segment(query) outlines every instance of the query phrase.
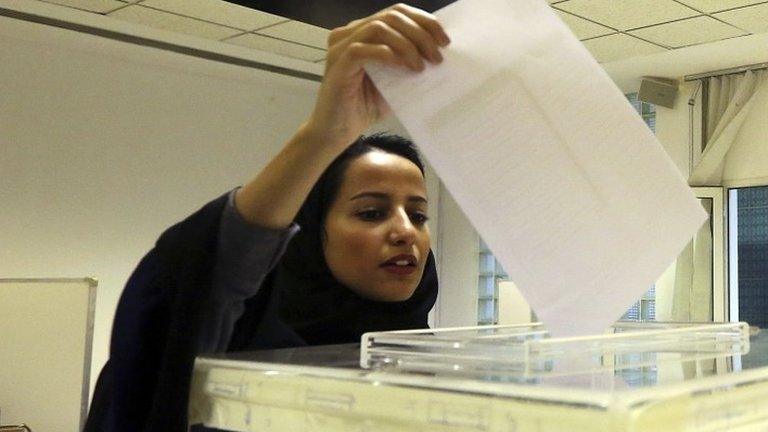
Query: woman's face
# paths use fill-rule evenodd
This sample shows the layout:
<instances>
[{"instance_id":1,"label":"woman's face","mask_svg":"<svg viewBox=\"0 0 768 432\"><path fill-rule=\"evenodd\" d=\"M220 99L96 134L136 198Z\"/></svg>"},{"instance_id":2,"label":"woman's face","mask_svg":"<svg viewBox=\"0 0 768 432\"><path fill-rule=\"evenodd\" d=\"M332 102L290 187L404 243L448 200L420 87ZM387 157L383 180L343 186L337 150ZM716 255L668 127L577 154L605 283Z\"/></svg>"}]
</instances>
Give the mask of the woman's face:
<instances>
[{"instance_id":1,"label":"woman's face","mask_svg":"<svg viewBox=\"0 0 768 432\"><path fill-rule=\"evenodd\" d=\"M329 209L325 223L324 254L331 272L336 279L362 297L379 301L403 301L411 297L420 282L430 247L430 236L427 224L427 202L425 181L418 167L406 158L381 151L372 151L361 156L351 162L345 172L336 199Z\"/></svg>"}]
</instances>

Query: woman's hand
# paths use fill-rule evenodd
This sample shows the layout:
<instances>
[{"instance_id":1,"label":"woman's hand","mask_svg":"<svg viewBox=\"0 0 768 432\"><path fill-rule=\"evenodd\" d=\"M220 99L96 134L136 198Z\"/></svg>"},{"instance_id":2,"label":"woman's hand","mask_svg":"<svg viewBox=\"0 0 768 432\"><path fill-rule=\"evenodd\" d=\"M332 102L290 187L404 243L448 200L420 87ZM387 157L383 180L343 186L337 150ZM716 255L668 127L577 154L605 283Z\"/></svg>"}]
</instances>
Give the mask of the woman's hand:
<instances>
[{"instance_id":1,"label":"woman's hand","mask_svg":"<svg viewBox=\"0 0 768 432\"><path fill-rule=\"evenodd\" d=\"M362 67L369 62L377 62L395 67L406 67L414 71L422 71L425 66L425 60L436 64L443 60L438 48L449 44L449 39L442 27L434 16L422 10L402 4L397 4L368 17L354 21L345 26L333 30L329 37L325 72L314 110L305 127L328 146L332 146L336 152L340 153L372 124L389 113L389 108Z\"/></svg>"},{"instance_id":2,"label":"woman's hand","mask_svg":"<svg viewBox=\"0 0 768 432\"><path fill-rule=\"evenodd\" d=\"M395 67L406 67L416 71L424 70L425 60L438 64L442 59L438 47L450 43L447 36L433 15L415 8L400 4L331 31L325 73L313 113L283 148L257 176L237 192L235 204L239 213L248 222L268 228L285 228L290 224L315 183L331 162L374 122L390 112L388 106L365 73L363 67L366 62L377 62Z\"/></svg>"}]
</instances>

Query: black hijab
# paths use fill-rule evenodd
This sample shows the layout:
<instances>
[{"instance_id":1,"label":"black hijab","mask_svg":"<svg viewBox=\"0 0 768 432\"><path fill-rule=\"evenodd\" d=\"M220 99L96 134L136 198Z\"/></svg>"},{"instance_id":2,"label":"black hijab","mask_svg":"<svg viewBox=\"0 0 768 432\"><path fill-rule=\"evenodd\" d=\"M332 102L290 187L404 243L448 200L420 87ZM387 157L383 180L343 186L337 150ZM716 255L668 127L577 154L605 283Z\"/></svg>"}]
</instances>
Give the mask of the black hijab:
<instances>
[{"instance_id":1,"label":"black hijab","mask_svg":"<svg viewBox=\"0 0 768 432\"><path fill-rule=\"evenodd\" d=\"M205 303L210 298L220 218L227 199L225 194L166 231L132 274L121 297L115 317L109 361L100 374L85 431L186 431L188 401L191 379ZM346 166L357 156L376 148L408 158L424 172L416 151L406 139L390 136L374 136L359 140L339 157L323 174L295 219L302 229L291 242L283 258L267 277L256 295L246 301L244 314L236 324L228 349L234 351L335 343L358 342L363 332L427 327L427 313L434 304L437 293L437 279L434 260L430 252L420 284L409 300L393 303L369 301L356 295L333 278L324 259L321 236L324 215L341 183Z\"/></svg>"},{"instance_id":2,"label":"black hijab","mask_svg":"<svg viewBox=\"0 0 768 432\"><path fill-rule=\"evenodd\" d=\"M324 220L328 210L335 198L347 167L355 158L374 150L385 151L407 158L424 173L423 165L413 144L402 137L382 134L360 138L335 160L316 183L294 221L302 228L291 241L284 255L266 279L261 289L261 302L257 299L248 308L266 308L266 313L257 313L251 316L264 315L260 322L249 322L247 317L237 324L230 349L246 349L264 345L264 340L273 337L264 329L269 326L274 334L274 315L298 337L267 344L273 347L295 345L301 340L302 344L312 345L359 342L362 333L374 331L428 328L427 315L436 301L438 286L436 268L433 253L429 253L420 283L410 298L400 302L381 302L363 298L336 280L329 270L323 251Z\"/></svg>"}]
</instances>

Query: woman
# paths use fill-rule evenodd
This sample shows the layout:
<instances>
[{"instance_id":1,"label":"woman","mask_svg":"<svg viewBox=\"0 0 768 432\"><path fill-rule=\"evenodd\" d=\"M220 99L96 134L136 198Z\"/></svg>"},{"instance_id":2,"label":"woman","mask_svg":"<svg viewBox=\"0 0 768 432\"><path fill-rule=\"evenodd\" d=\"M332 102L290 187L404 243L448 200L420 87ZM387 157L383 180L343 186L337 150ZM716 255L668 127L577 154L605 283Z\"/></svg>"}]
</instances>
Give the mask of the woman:
<instances>
[{"instance_id":1,"label":"woman","mask_svg":"<svg viewBox=\"0 0 768 432\"><path fill-rule=\"evenodd\" d=\"M364 63L375 62L422 71L425 61L440 63L439 49L450 41L433 15L405 5L397 5L331 32L325 72L313 113L278 154L250 183L216 200L165 232L133 273L125 289L116 313L109 361L100 377L85 431L187 431L186 414L194 356L203 353L358 341L365 331L425 327L426 316L436 297L437 283L427 226L427 199L421 162L409 142L398 137L378 136L357 139L374 122L386 115L389 109L363 70Z\"/></svg>"}]
</instances>

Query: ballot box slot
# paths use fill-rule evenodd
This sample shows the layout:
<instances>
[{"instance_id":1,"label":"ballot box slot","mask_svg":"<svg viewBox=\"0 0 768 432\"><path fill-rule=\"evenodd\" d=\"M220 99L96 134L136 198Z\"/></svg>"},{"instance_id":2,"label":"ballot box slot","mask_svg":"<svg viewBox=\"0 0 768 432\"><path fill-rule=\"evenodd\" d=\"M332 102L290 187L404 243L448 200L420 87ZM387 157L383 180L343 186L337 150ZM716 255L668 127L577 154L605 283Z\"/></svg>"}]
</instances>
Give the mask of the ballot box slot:
<instances>
[{"instance_id":1,"label":"ballot box slot","mask_svg":"<svg viewBox=\"0 0 768 432\"><path fill-rule=\"evenodd\" d=\"M749 351L749 329L747 323L651 323L617 322L606 334L563 338L551 337L540 323L510 326L487 326L434 330L381 332L369 333L362 337L360 363L363 368L405 372L436 373L454 372L458 374L470 376L481 374L509 374L508 381L513 381L552 374L565 374L593 372L603 370L622 370L654 365L664 361L693 362L725 356L745 354Z\"/></svg>"}]
</instances>

